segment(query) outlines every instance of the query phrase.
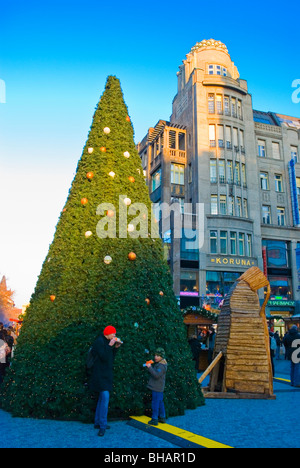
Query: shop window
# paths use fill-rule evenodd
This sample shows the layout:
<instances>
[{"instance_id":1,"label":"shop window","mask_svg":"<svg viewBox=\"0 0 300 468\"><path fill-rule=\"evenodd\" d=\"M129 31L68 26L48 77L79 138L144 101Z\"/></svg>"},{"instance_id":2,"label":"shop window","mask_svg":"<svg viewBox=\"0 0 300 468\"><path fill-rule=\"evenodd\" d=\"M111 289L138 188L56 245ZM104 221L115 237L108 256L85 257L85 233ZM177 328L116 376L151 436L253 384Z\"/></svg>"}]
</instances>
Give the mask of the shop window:
<instances>
[{"instance_id":1,"label":"shop window","mask_svg":"<svg viewBox=\"0 0 300 468\"><path fill-rule=\"evenodd\" d=\"M289 266L288 247L286 242L282 241L265 240L262 245L265 246L267 251L267 266L271 268L288 268Z\"/></svg>"},{"instance_id":2,"label":"shop window","mask_svg":"<svg viewBox=\"0 0 300 468\"><path fill-rule=\"evenodd\" d=\"M227 295L234 284L240 276L240 273L232 272L222 272L208 271L206 275L206 295L209 297L221 296L223 297Z\"/></svg>"},{"instance_id":3,"label":"shop window","mask_svg":"<svg viewBox=\"0 0 300 468\"><path fill-rule=\"evenodd\" d=\"M181 294L184 293L187 295L195 295L197 296L199 292L199 288L198 273L196 272L185 271L181 271L180 280L180 288Z\"/></svg>"},{"instance_id":4,"label":"shop window","mask_svg":"<svg viewBox=\"0 0 300 468\"><path fill-rule=\"evenodd\" d=\"M269 280L271 288L271 300L292 300L293 296L292 287L292 280L290 277L282 276L283 277L276 276L272 276L274 277L269 277Z\"/></svg>"}]
</instances>

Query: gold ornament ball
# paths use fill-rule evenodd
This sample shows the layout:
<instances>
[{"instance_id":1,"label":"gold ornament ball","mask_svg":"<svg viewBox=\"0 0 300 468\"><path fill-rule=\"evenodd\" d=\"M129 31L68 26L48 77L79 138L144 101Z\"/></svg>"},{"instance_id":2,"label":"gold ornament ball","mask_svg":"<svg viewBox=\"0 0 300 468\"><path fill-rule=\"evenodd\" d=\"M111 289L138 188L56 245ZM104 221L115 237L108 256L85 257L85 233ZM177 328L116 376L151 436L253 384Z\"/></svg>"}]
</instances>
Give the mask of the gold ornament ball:
<instances>
[{"instance_id":1,"label":"gold ornament ball","mask_svg":"<svg viewBox=\"0 0 300 468\"><path fill-rule=\"evenodd\" d=\"M128 259L131 261L135 261L137 257L135 253L134 252L130 252L128 255Z\"/></svg>"}]
</instances>

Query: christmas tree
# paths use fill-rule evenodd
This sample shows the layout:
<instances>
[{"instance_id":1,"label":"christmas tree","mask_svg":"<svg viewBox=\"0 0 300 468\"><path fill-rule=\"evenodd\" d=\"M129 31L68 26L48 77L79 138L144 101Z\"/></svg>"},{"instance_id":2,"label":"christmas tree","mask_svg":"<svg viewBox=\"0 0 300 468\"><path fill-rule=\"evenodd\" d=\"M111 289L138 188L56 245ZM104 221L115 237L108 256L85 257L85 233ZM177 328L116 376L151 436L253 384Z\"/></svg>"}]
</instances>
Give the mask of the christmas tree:
<instances>
[{"instance_id":1,"label":"christmas tree","mask_svg":"<svg viewBox=\"0 0 300 468\"><path fill-rule=\"evenodd\" d=\"M53 242L46 258L26 315L12 366L1 389L1 407L17 416L92 421L95 403L88 390L85 363L89 348L107 325L114 325L124 343L116 356L114 388L110 405L110 416L119 417L144 413L147 376L142 364L152 358L156 347L165 348L169 363L168 380L165 399L169 415L183 414L186 408L195 408L203 403L203 397L197 381L182 316L172 289L172 279L163 254L163 247L151 215L151 204L139 156L134 143L134 132L118 78L111 76L107 80L106 87L95 112L90 132L65 206L60 217Z\"/></svg>"}]
</instances>

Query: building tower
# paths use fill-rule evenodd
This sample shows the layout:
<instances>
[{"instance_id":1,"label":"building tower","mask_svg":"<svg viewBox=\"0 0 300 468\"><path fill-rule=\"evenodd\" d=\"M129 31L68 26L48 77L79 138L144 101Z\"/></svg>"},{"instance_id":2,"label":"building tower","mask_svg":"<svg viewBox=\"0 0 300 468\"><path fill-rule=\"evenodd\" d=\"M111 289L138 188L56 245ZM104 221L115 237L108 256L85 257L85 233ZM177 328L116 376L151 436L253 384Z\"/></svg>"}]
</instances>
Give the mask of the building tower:
<instances>
[{"instance_id":1,"label":"building tower","mask_svg":"<svg viewBox=\"0 0 300 468\"><path fill-rule=\"evenodd\" d=\"M251 267L257 266L268 275L275 278L273 282L273 299L277 296L276 283L282 281L285 301L294 295L295 307L300 299L296 260L296 251L300 244L300 231L297 225L297 189L300 196L299 148L300 120L271 113L253 111L252 98L248 91L247 81L242 79L224 44L214 40L204 40L193 47L178 71L178 91L173 101L172 115L169 122L161 120L138 145L146 174L153 203L171 203L178 200L181 210L192 214L190 222L185 220L182 237L179 241L172 234L172 215L170 231L162 229L161 218L161 234L168 248L176 295L180 298L182 308L209 302L212 308L217 308L237 278ZM189 231L195 228L199 204L204 207L204 215L199 222L204 225L204 242L200 249L186 249L187 240L193 236ZM278 244L276 249L285 249L286 262L276 272L266 257L272 257L271 250L277 242L285 242L285 246ZM290 169L294 179L294 202L292 207L289 168L291 158L295 162ZM295 308L288 311L289 315L296 312ZM263 302L263 290L259 296Z\"/></svg>"}]
</instances>

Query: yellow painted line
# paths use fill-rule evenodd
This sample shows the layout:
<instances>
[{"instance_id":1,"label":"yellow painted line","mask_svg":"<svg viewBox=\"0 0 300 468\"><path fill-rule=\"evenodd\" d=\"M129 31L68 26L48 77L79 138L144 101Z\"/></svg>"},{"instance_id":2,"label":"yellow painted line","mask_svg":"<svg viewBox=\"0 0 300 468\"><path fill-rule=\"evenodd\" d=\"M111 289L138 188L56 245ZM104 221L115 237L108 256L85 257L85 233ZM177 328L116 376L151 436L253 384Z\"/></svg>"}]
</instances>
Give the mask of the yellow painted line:
<instances>
[{"instance_id":1,"label":"yellow painted line","mask_svg":"<svg viewBox=\"0 0 300 468\"><path fill-rule=\"evenodd\" d=\"M277 380L291 383L291 381L286 379L280 378L276 378L278 377L274 378L274 380Z\"/></svg>"},{"instance_id":2,"label":"yellow painted line","mask_svg":"<svg viewBox=\"0 0 300 468\"><path fill-rule=\"evenodd\" d=\"M202 447L209 448L233 448L206 438L174 426L167 424L163 424L159 423L158 426L151 426L163 431L179 437L194 443ZM130 417L132 419L147 425L150 420L151 419L145 416L139 417Z\"/></svg>"}]
</instances>

